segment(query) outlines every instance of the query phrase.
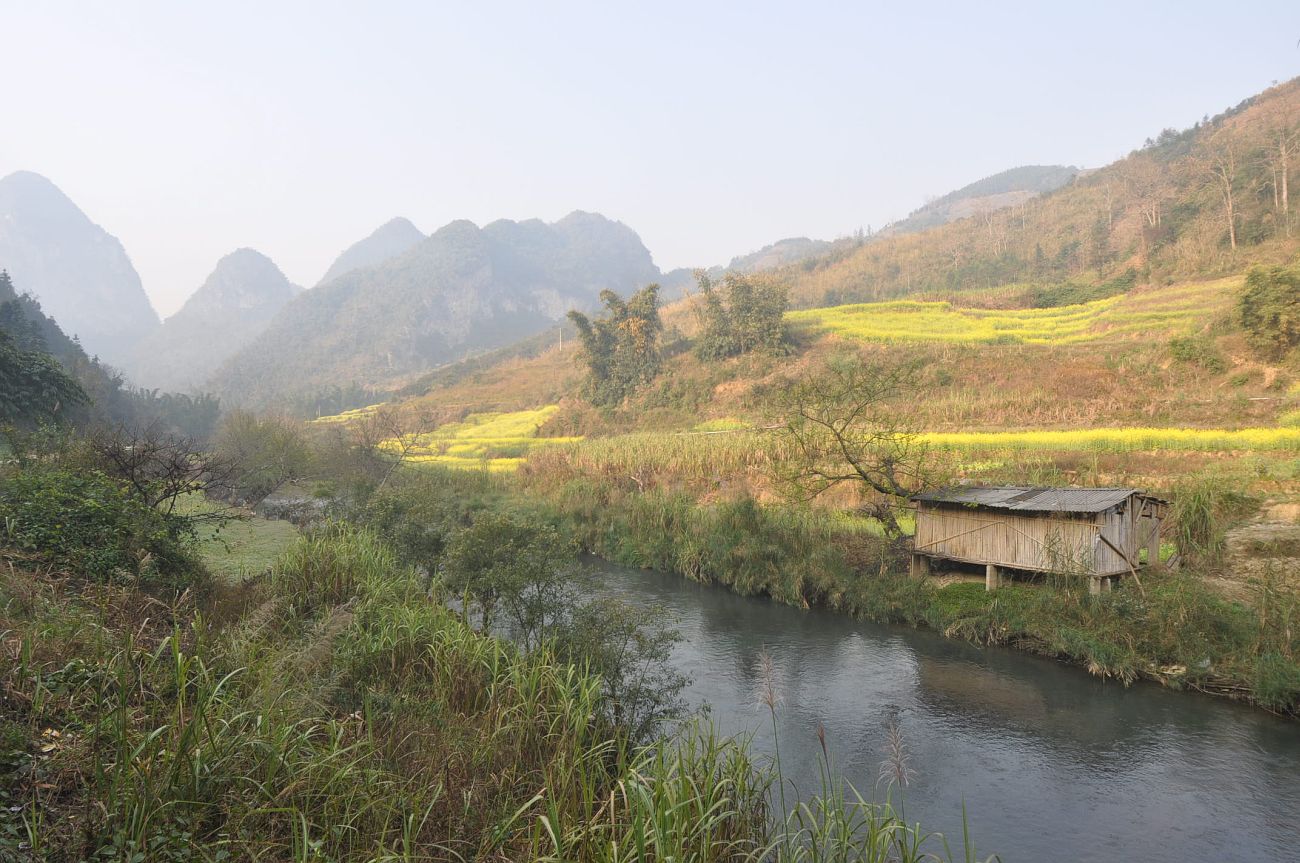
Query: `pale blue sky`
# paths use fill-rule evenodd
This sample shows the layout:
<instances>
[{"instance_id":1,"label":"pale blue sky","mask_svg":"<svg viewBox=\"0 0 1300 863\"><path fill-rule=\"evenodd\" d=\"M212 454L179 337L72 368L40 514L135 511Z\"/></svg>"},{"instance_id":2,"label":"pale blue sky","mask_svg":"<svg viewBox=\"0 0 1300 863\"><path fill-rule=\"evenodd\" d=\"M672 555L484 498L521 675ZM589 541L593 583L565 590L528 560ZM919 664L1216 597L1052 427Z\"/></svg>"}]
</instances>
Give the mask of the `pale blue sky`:
<instances>
[{"instance_id":1,"label":"pale blue sky","mask_svg":"<svg viewBox=\"0 0 1300 863\"><path fill-rule=\"evenodd\" d=\"M295 282L313 285L339 250L393 216L407 215L426 233L455 218L557 218L574 209L596 210L633 226L663 268L718 263L787 235L832 237L903 216L928 198L1008 167L1032 162L1098 166L1121 156L1164 127L1184 127L1300 71L1300 3L641 3L158 2L64 3L0 0L0 175L26 168L50 177L99 223L122 239L160 313L173 312L223 254L246 244L269 254Z\"/></svg>"}]
</instances>

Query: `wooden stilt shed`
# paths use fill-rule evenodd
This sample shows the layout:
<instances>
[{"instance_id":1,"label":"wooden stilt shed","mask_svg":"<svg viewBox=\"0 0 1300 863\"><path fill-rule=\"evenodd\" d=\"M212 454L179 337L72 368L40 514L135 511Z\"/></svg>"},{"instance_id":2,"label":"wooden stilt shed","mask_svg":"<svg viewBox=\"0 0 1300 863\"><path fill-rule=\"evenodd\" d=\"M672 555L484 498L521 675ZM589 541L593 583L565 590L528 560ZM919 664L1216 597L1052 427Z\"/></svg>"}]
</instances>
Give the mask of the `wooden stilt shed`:
<instances>
[{"instance_id":1,"label":"wooden stilt shed","mask_svg":"<svg viewBox=\"0 0 1300 863\"><path fill-rule=\"evenodd\" d=\"M915 575L929 572L931 559L945 559L986 566L986 587L991 590L1001 586L1005 570L1072 573L1088 577L1094 593L1110 590L1112 578L1135 573L1141 566L1158 564L1160 528L1168 508L1167 502L1134 488L1062 488L1013 486L971 487L947 489L915 496L916 522L912 570Z\"/></svg>"}]
</instances>

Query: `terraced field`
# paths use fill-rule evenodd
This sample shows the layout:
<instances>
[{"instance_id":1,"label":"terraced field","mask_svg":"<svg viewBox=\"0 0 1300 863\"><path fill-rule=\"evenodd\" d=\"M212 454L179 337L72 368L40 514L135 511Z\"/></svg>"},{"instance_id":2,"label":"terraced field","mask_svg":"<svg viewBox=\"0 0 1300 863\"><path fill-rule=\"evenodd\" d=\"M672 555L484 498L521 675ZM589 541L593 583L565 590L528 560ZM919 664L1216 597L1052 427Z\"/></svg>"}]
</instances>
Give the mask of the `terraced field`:
<instances>
[{"instance_id":1,"label":"terraced field","mask_svg":"<svg viewBox=\"0 0 1300 863\"><path fill-rule=\"evenodd\" d=\"M540 447L574 443L582 439L574 437L538 438L538 430L559 408L555 404L538 408L512 412L471 414L462 422L446 424L428 433L414 435L405 440L391 439L381 445L386 449L397 453L405 449L407 460L417 464L435 464L458 469L484 469L496 472L512 471L522 464L529 453Z\"/></svg>"},{"instance_id":2,"label":"terraced field","mask_svg":"<svg viewBox=\"0 0 1300 863\"><path fill-rule=\"evenodd\" d=\"M337 414L322 416L310 421L311 423L321 425L344 424L369 417L375 414L383 405L375 404L342 412Z\"/></svg>"},{"instance_id":3,"label":"terraced field","mask_svg":"<svg viewBox=\"0 0 1300 863\"><path fill-rule=\"evenodd\" d=\"M1144 290L1082 304L1046 309L991 309L958 307L949 302L897 301L857 304L790 312L786 317L793 325L813 331L829 332L856 339L881 342L1013 343L1063 345L1155 334L1170 335L1188 331L1228 309L1242 278L1233 278Z\"/></svg>"}]
</instances>

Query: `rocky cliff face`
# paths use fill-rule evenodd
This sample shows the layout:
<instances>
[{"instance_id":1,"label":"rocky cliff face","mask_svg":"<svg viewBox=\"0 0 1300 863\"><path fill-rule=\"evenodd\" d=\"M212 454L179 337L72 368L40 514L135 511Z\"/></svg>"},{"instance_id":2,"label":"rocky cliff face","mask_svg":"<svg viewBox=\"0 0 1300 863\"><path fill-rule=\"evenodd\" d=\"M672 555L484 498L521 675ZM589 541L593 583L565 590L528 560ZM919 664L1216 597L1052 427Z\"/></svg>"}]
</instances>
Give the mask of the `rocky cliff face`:
<instances>
[{"instance_id":1,"label":"rocky cliff face","mask_svg":"<svg viewBox=\"0 0 1300 863\"><path fill-rule=\"evenodd\" d=\"M378 265L351 270L295 298L279 313L265 332L230 359L215 376L212 387L227 401L272 407L285 399L354 383L370 386L394 385L432 367L539 332L573 308L590 308L603 288L625 293L655 280L659 273L638 236L628 227L595 214L576 212L555 223L497 221L481 229L468 221L452 222L401 255Z\"/></svg>"},{"instance_id":2,"label":"rocky cliff face","mask_svg":"<svg viewBox=\"0 0 1300 863\"><path fill-rule=\"evenodd\" d=\"M15 283L38 299L45 311L69 334L76 336L87 351L117 365L125 361L134 345L160 323L141 285L140 279L119 241L89 219L64 193L46 178L30 172L17 172L0 180L0 267L9 271Z\"/></svg>"},{"instance_id":3,"label":"rocky cliff face","mask_svg":"<svg viewBox=\"0 0 1300 863\"><path fill-rule=\"evenodd\" d=\"M144 386L171 391L188 391L200 387L224 361L262 333L277 312L287 304L298 290L269 258L253 249L243 248L231 253L220 260L211 274L181 309L137 345L131 356L128 369L135 381Z\"/></svg>"}]
</instances>

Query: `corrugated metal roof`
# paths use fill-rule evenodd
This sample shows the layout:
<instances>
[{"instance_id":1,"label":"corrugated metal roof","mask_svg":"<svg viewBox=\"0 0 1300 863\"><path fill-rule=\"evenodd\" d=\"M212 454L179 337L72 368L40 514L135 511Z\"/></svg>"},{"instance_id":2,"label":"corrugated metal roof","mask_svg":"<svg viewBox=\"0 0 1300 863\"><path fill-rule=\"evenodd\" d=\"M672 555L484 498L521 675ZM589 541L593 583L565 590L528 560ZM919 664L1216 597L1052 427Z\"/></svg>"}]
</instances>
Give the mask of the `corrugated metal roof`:
<instances>
[{"instance_id":1,"label":"corrugated metal roof","mask_svg":"<svg viewBox=\"0 0 1300 863\"><path fill-rule=\"evenodd\" d=\"M1008 510L1046 512L1103 512L1124 501L1132 495L1143 493L1138 488L1073 488L1006 486L987 487L959 487L917 495L912 500L931 503L952 504Z\"/></svg>"}]
</instances>

